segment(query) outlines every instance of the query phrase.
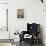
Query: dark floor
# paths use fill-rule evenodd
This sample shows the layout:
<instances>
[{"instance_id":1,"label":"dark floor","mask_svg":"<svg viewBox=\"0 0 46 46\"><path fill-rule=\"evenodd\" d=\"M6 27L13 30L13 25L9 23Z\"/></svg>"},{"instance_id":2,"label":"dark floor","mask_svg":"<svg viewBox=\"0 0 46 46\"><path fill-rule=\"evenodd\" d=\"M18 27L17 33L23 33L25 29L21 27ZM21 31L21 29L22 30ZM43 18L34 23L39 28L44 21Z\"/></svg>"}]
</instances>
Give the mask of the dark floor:
<instances>
[{"instance_id":1,"label":"dark floor","mask_svg":"<svg viewBox=\"0 0 46 46\"><path fill-rule=\"evenodd\" d=\"M18 46L32 46L31 44L32 43L28 43L23 41L21 44L21 45ZM43 46L42 44L34 44L33 46Z\"/></svg>"}]
</instances>

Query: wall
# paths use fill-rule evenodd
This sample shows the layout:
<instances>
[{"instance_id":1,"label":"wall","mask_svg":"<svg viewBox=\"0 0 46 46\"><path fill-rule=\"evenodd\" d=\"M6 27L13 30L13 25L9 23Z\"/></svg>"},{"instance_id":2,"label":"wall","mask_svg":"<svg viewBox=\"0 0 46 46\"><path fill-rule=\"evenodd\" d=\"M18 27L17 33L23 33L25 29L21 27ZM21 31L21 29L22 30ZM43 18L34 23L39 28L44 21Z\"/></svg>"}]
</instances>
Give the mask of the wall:
<instances>
[{"instance_id":1,"label":"wall","mask_svg":"<svg viewBox=\"0 0 46 46\"><path fill-rule=\"evenodd\" d=\"M12 37L14 32L17 30L20 32L23 30L27 30L27 23L34 23L32 22L40 23L42 26L44 38L45 43L46 41L46 35L45 37L46 31L46 22L45 9L45 5L40 2L42 1L38 0L9 0L9 29L11 38L14 38ZM25 19L17 19L17 9L24 9L25 11Z\"/></svg>"},{"instance_id":2,"label":"wall","mask_svg":"<svg viewBox=\"0 0 46 46\"><path fill-rule=\"evenodd\" d=\"M8 0L0 0L0 3L8 3Z\"/></svg>"},{"instance_id":3,"label":"wall","mask_svg":"<svg viewBox=\"0 0 46 46\"><path fill-rule=\"evenodd\" d=\"M27 27L27 22L32 23L32 22L41 23L43 24L43 22L41 21L43 17L44 19L44 16L43 9L44 11L43 7L44 8L41 2L37 0L30 0L32 1L28 0L13 0L11 1L9 0L9 30L11 33L17 31L15 30L23 31L21 30L26 30L27 29L26 25ZM18 8L23 9L21 8L25 9L25 19L19 19L15 18L17 17L17 9L20 9Z\"/></svg>"}]
</instances>

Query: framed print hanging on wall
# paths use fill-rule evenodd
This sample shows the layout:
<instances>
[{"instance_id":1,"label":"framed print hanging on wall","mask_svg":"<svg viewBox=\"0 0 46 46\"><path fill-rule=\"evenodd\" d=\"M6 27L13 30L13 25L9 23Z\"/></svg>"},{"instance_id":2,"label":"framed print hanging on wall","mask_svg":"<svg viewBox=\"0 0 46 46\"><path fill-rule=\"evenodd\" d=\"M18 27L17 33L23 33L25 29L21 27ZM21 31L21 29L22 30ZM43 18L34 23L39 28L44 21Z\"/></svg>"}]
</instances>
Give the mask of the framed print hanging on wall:
<instances>
[{"instance_id":1,"label":"framed print hanging on wall","mask_svg":"<svg viewBox=\"0 0 46 46\"><path fill-rule=\"evenodd\" d=\"M23 9L17 9L17 18L21 18L19 19L24 18L25 18L25 10Z\"/></svg>"}]
</instances>

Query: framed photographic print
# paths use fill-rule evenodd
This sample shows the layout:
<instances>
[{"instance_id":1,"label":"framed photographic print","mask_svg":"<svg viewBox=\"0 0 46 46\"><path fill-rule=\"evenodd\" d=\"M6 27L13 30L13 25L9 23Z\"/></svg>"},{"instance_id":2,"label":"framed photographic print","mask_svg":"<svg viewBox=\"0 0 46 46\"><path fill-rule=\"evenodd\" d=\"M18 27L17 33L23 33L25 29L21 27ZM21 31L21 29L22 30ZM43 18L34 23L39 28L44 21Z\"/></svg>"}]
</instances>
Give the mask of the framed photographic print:
<instances>
[{"instance_id":1,"label":"framed photographic print","mask_svg":"<svg viewBox=\"0 0 46 46\"><path fill-rule=\"evenodd\" d=\"M24 15L25 10L23 9L17 9L17 18L25 18L25 13Z\"/></svg>"}]
</instances>

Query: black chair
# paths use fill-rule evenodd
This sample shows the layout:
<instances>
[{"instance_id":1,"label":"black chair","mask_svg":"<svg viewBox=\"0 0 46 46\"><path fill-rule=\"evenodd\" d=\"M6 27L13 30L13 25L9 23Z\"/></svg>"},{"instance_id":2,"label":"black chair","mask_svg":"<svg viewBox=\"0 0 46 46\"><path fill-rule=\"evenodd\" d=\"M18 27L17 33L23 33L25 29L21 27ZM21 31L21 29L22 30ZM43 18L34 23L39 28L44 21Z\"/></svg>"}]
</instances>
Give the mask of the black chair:
<instances>
[{"instance_id":1,"label":"black chair","mask_svg":"<svg viewBox=\"0 0 46 46\"><path fill-rule=\"evenodd\" d=\"M22 31L22 34L18 35L20 36L20 45L22 41L25 41L24 36L26 34L32 35L32 36L29 41L31 41L32 46L34 42L38 42L39 44L39 38L40 28L40 24L33 23L31 24L27 23L27 31Z\"/></svg>"}]
</instances>

